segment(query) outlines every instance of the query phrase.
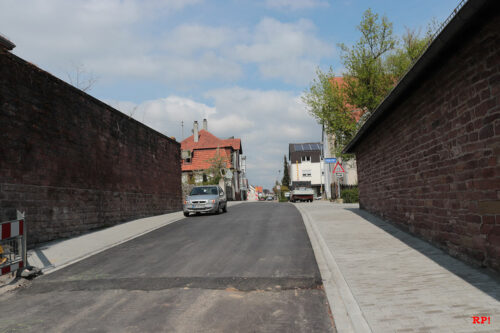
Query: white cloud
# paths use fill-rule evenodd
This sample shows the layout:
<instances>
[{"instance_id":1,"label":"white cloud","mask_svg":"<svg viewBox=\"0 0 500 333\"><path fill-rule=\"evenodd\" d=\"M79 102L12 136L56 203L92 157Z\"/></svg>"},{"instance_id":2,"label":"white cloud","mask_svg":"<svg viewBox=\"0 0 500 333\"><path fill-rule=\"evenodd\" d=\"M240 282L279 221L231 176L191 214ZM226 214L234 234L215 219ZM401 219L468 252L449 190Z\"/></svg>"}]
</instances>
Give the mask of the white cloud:
<instances>
[{"instance_id":1,"label":"white cloud","mask_svg":"<svg viewBox=\"0 0 500 333\"><path fill-rule=\"evenodd\" d=\"M320 127L307 113L300 97L289 92L272 90L267 91L246 89L238 87L228 89L220 89L207 92L205 96L215 102L213 107L203 103L196 102L190 99L175 96L144 102L138 105L128 102L108 101L109 104L151 127L169 136L175 136L180 142L181 136L181 121L184 121L184 137L191 136L192 123L196 120L200 123L203 118L208 118L208 131L221 138L233 136L241 138L244 153L247 157L249 183L268 187L272 186L283 166L283 155L288 155L288 144L292 142L303 142L320 141L321 131Z\"/></svg>"},{"instance_id":2,"label":"white cloud","mask_svg":"<svg viewBox=\"0 0 500 333\"><path fill-rule=\"evenodd\" d=\"M240 38L239 34L243 33L243 31L237 31L224 27L214 27L195 24L183 24L178 26L170 32L166 33L163 39L165 49L171 52L187 55L195 53L196 51L209 49L214 50L223 47L227 47L232 42Z\"/></svg>"},{"instance_id":3,"label":"white cloud","mask_svg":"<svg viewBox=\"0 0 500 333\"><path fill-rule=\"evenodd\" d=\"M214 134L223 137L235 135L241 137L244 152L247 157L249 183L271 187L278 176L278 170L282 170L283 164L283 155L288 154L288 143L296 142L319 141L321 134L319 125L308 115L299 96L287 91L267 90L253 90L237 87L228 89L220 89L207 92L205 96L213 99L217 111L209 120L209 129L212 129ZM225 120L231 116L231 126L227 126ZM248 126L237 126L242 122L248 121Z\"/></svg>"},{"instance_id":4,"label":"white cloud","mask_svg":"<svg viewBox=\"0 0 500 333\"><path fill-rule=\"evenodd\" d=\"M139 104L126 101L105 101L110 105L128 115L154 129L168 136L174 136L179 141L184 137L190 136L193 122L205 118L209 118L216 113L215 108L202 103L196 102L190 99L176 96L168 96L170 97L160 99L145 101ZM184 123L184 132L182 132L181 121Z\"/></svg>"},{"instance_id":5,"label":"white cloud","mask_svg":"<svg viewBox=\"0 0 500 333\"><path fill-rule=\"evenodd\" d=\"M150 25L159 24L168 15L201 1L198 0L143 1L135 0L79 0L71 1L57 0L49 1L35 0L19 1L7 0L0 3L0 20L3 24L2 32L16 44L15 53L66 80L66 72L72 72L72 64L82 65L105 82L137 78L154 80L176 86L210 80L231 82L243 78L247 65L257 65L261 78L282 80L287 83L306 84L313 78L315 68L322 58L332 55L334 48L317 37L314 24L310 21L302 19L295 22L281 22L272 18L264 18L253 27L214 26L184 23L161 32L151 33Z\"/></svg>"},{"instance_id":6,"label":"white cloud","mask_svg":"<svg viewBox=\"0 0 500 333\"><path fill-rule=\"evenodd\" d=\"M13 52L66 80L65 72L71 71L73 63L84 65L86 70L95 74L105 81L118 80L125 78L147 78L170 83L189 82L207 79L233 80L242 76L242 70L239 64L233 60L220 55L216 50L235 37L235 33L226 28L216 28L197 25L182 25L176 28L170 33L153 34L144 32L144 22L153 22L185 7L200 2L199 0L141 1L137 0L51 1L33 0L29 1L0 1L0 21L4 26L2 33L8 36L17 46Z\"/></svg>"},{"instance_id":7,"label":"white cloud","mask_svg":"<svg viewBox=\"0 0 500 333\"><path fill-rule=\"evenodd\" d=\"M315 26L311 21L303 19L293 23L284 23L272 18L264 18L257 25L251 42L239 44L235 48L235 54L236 58L244 62L250 62L258 64L261 75L266 78L278 78L283 80L288 83L307 84L314 75L316 67L322 57L333 55L333 46L326 43L315 37Z\"/></svg>"},{"instance_id":8,"label":"white cloud","mask_svg":"<svg viewBox=\"0 0 500 333\"><path fill-rule=\"evenodd\" d=\"M266 6L270 8L284 9L291 10L310 9L320 7L325 7L329 6L328 1L316 0L266 0Z\"/></svg>"}]
</instances>

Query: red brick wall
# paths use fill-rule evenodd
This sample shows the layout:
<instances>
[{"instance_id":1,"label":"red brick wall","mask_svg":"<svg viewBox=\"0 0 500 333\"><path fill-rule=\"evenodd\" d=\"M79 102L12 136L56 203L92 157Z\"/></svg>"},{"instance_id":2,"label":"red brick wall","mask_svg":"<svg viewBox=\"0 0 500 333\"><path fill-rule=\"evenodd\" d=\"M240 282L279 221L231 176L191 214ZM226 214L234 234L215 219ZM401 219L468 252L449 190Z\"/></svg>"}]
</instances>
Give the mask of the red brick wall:
<instances>
[{"instance_id":1,"label":"red brick wall","mask_svg":"<svg viewBox=\"0 0 500 333\"><path fill-rule=\"evenodd\" d=\"M149 128L15 56L0 50L0 215L4 220L16 209L25 211L29 230L28 242L32 244L75 235L90 230L137 218L181 210L181 187L180 144Z\"/></svg>"},{"instance_id":2,"label":"red brick wall","mask_svg":"<svg viewBox=\"0 0 500 333\"><path fill-rule=\"evenodd\" d=\"M470 28L475 33L464 36L459 45L428 73L418 86L398 105L391 112L356 148L360 195L360 204L363 208L397 224L464 260L500 271L500 42L500 20L497 13L496 17L479 28Z\"/></svg>"}]
</instances>

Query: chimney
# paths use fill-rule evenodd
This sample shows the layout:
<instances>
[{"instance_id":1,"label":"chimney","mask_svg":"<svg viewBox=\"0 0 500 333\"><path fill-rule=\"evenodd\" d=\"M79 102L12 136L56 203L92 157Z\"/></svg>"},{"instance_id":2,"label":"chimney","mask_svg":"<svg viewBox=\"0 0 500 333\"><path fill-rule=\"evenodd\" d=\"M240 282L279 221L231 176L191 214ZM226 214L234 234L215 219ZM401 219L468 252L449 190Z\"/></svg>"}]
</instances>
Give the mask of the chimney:
<instances>
[{"instance_id":1,"label":"chimney","mask_svg":"<svg viewBox=\"0 0 500 333\"><path fill-rule=\"evenodd\" d=\"M203 130L206 130L207 132L208 128L207 119L203 119Z\"/></svg>"},{"instance_id":2,"label":"chimney","mask_svg":"<svg viewBox=\"0 0 500 333\"><path fill-rule=\"evenodd\" d=\"M193 132L194 130L194 142L198 142L199 140L198 126L198 122L196 121L194 121Z\"/></svg>"}]
</instances>

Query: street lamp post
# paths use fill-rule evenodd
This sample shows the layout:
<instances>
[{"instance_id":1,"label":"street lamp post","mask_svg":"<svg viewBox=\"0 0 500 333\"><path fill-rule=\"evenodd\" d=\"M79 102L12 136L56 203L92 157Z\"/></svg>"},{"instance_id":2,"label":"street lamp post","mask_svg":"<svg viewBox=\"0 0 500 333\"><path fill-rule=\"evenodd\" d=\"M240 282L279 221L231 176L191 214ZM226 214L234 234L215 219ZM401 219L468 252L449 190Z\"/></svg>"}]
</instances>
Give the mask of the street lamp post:
<instances>
[{"instance_id":1,"label":"street lamp post","mask_svg":"<svg viewBox=\"0 0 500 333\"><path fill-rule=\"evenodd\" d=\"M279 186L279 187L278 202L281 198L281 186ZM278 184L281 184L282 185L280 181L280 174L281 170L278 170Z\"/></svg>"}]
</instances>

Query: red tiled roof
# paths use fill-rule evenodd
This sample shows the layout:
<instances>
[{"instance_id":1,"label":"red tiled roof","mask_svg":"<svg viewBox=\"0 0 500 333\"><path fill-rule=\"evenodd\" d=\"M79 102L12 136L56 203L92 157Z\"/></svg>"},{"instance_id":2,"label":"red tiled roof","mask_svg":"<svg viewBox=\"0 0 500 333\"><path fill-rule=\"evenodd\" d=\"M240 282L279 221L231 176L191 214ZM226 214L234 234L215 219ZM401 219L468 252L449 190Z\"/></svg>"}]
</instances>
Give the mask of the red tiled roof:
<instances>
[{"instance_id":1,"label":"red tiled roof","mask_svg":"<svg viewBox=\"0 0 500 333\"><path fill-rule=\"evenodd\" d=\"M233 147L234 150L241 150L241 139L235 138L237 139L231 139L221 140L224 141L225 146L229 146Z\"/></svg>"},{"instance_id":2,"label":"red tiled roof","mask_svg":"<svg viewBox=\"0 0 500 333\"><path fill-rule=\"evenodd\" d=\"M192 156L191 163L186 163L184 159L182 162L182 171L187 171L202 170L209 169L211 166L210 159L214 158L217 153L217 149L213 149L209 148L210 149L195 149ZM231 153L230 148L219 148L219 154L226 159L227 164L227 168L231 167L230 160L231 162Z\"/></svg>"},{"instance_id":3,"label":"red tiled roof","mask_svg":"<svg viewBox=\"0 0 500 333\"><path fill-rule=\"evenodd\" d=\"M357 122L360 120L361 116L365 113L363 109L355 107L355 106L348 104L346 104L346 107L351 110L353 118ZM334 77L330 79L331 85L336 84L339 88L345 86L345 81L343 77Z\"/></svg>"},{"instance_id":4,"label":"red tiled roof","mask_svg":"<svg viewBox=\"0 0 500 333\"><path fill-rule=\"evenodd\" d=\"M193 151L197 149L202 149L231 147L235 150L241 150L241 139L229 139L223 140L218 138L209 132L205 130L199 130L199 138L198 142L194 142L194 135L187 138L181 142L181 149Z\"/></svg>"}]
</instances>

